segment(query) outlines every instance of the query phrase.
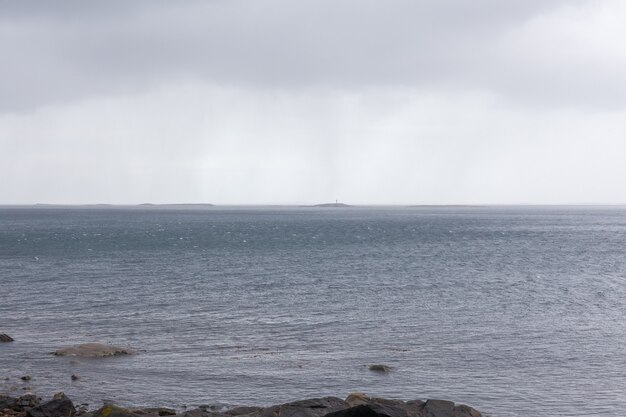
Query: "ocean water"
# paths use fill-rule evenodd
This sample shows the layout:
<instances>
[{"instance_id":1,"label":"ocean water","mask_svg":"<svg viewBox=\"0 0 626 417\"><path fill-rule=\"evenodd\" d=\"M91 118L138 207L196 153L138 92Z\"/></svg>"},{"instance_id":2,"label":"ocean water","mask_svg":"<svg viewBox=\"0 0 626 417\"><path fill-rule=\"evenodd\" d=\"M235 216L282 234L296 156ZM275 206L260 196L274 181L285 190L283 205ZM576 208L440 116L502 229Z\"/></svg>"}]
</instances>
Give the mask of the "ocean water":
<instances>
[{"instance_id":1,"label":"ocean water","mask_svg":"<svg viewBox=\"0 0 626 417\"><path fill-rule=\"evenodd\" d=\"M0 391L18 394L29 389L45 397L62 390L77 402L88 402L93 409L108 399L124 405L161 405L182 408L203 404L266 405L322 395L344 396L353 391L404 399L442 398L469 404L494 417L537 416L623 416L626 403L626 208L614 207L567 207L265 208L212 208L104 207L98 208L0 207L0 333L9 333L17 341L0 345ZM95 360L51 356L50 352L64 345L96 341L137 348L138 355ZM370 372L367 364L385 364L395 368L389 375ZM79 373L81 380L71 382L70 375ZM25 374L33 377L26 383L18 378Z\"/></svg>"}]
</instances>

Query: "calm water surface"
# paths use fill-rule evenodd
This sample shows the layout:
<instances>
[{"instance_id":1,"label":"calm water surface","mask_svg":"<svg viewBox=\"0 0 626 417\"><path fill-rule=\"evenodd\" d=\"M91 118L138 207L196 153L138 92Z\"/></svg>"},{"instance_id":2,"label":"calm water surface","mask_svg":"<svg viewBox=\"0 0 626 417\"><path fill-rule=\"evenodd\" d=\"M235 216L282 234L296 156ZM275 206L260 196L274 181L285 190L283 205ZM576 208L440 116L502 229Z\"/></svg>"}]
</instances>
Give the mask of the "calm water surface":
<instances>
[{"instance_id":1,"label":"calm water surface","mask_svg":"<svg viewBox=\"0 0 626 417\"><path fill-rule=\"evenodd\" d=\"M626 208L539 208L535 207L338 209L300 208L4 208L0 209L0 331L12 335L17 342L0 345L0 392L21 393L26 386L44 397L62 389L76 401L98 406L103 398L127 405L166 405L179 407L213 403L266 405L320 395L344 396L353 391L405 399L443 398L469 404L495 417L536 416L624 416L626 399ZM138 348L139 355L95 360L54 357L48 353L66 344L99 341ZM396 368L386 376L368 371L366 364L383 363ZM33 376L28 384L19 379L24 373ZM74 372L82 377L76 382L69 379Z\"/></svg>"}]
</instances>

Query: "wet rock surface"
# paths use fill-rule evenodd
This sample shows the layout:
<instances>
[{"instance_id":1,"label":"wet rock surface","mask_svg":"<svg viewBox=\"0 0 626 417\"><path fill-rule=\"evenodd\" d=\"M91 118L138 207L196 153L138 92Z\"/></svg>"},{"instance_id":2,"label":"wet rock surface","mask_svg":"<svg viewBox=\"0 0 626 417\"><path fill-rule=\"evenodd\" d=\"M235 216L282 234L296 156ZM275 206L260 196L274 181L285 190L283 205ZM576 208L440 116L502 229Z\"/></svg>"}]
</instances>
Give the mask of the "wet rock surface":
<instances>
[{"instance_id":1,"label":"wet rock surface","mask_svg":"<svg viewBox=\"0 0 626 417\"><path fill-rule=\"evenodd\" d=\"M136 354L134 350L129 348L121 347L98 343L86 343L73 346L66 347L56 350L53 354L57 356L74 356L90 358L98 358L116 356L131 355Z\"/></svg>"},{"instance_id":2,"label":"wet rock surface","mask_svg":"<svg viewBox=\"0 0 626 417\"><path fill-rule=\"evenodd\" d=\"M6 334L2 333L0 333L0 342L13 342L14 340L14 339Z\"/></svg>"},{"instance_id":3,"label":"wet rock surface","mask_svg":"<svg viewBox=\"0 0 626 417\"><path fill-rule=\"evenodd\" d=\"M77 409L70 399L62 393L56 393L51 401L41 402L40 398L30 394L19 397L0 395L0 417L162 417L179 415L183 417L482 417L480 412L468 406L442 400L414 400L408 401L371 397L363 393L352 393L345 400L335 397L312 398L268 407L254 407L242 406L226 410L205 406L179 413L174 409L162 407L126 408L111 404L107 404L93 411L89 411L86 404L80 404Z\"/></svg>"}]
</instances>

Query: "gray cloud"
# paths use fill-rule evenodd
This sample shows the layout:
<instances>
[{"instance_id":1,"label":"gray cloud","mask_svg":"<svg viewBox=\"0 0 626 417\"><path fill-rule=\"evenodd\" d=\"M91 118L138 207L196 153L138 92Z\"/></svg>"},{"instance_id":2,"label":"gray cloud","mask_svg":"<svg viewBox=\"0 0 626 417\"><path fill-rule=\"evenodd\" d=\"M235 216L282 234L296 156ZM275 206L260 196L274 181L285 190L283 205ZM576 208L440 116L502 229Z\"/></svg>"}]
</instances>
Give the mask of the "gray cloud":
<instances>
[{"instance_id":1,"label":"gray cloud","mask_svg":"<svg viewBox=\"0 0 626 417\"><path fill-rule=\"evenodd\" d=\"M214 83L248 86L252 88L303 88L324 86L346 88L393 85L438 87L442 89L489 90L515 101L527 101L533 104L576 106L618 106L626 97L626 92L619 81L624 70L623 56L612 56L610 51L603 55L606 65L598 67L593 45L578 45L587 41L584 35L577 39L566 27L556 27L551 17L585 2L551 0L522 2L488 0L472 1L340 1L237 0L233 1L145 2L54 2L2 2L0 49L7 64L0 69L0 107L5 111L34 108L39 105L94 96L139 91L173 79L191 77ZM609 33L606 39L596 39L599 45L617 35ZM589 20L571 24L594 25Z\"/></svg>"}]
</instances>

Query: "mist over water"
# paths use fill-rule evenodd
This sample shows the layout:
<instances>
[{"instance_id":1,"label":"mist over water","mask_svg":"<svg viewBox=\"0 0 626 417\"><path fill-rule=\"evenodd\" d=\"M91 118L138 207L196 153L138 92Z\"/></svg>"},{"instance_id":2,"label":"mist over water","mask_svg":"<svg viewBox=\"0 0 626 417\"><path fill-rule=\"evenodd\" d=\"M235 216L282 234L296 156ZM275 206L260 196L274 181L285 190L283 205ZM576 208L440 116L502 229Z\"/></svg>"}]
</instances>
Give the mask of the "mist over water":
<instances>
[{"instance_id":1,"label":"mist over water","mask_svg":"<svg viewBox=\"0 0 626 417\"><path fill-rule=\"evenodd\" d=\"M0 208L0 330L17 341L0 345L0 391L18 395L26 385L43 397L61 390L77 402L88 402L95 408L103 398L125 405L166 405L178 407L215 403L238 405L266 405L315 396L332 395L344 397L351 391L405 399L442 398L471 405L495 417L592 415L621 416L626 405L626 253L626 209L617 207L350 208L344 209L296 208ZM93 360L55 357L48 353L64 345L96 341L138 348L137 356ZM372 373L365 365L380 362L396 368L391 374ZM18 378L26 374L33 376L28 385ZM74 372L82 377L77 382L69 379Z\"/></svg>"}]
</instances>

